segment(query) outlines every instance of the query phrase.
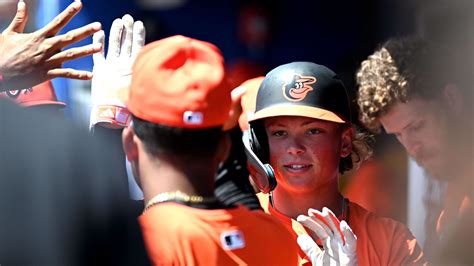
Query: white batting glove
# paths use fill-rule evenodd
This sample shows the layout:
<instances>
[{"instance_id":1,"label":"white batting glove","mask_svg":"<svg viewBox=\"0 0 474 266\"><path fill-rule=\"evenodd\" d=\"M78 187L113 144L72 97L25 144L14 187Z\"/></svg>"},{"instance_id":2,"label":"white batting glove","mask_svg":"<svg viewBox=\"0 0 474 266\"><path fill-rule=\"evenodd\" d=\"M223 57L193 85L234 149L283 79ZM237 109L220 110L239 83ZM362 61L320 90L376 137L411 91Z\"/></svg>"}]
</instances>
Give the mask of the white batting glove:
<instances>
[{"instance_id":1,"label":"white batting glove","mask_svg":"<svg viewBox=\"0 0 474 266\"><path fill-rule=\"evenodd\" d=\"M131 82L132 66L137 55L144 45L145 35L145 29L143 23L139 21L134 22L133 18L129 14L115 20L111 26L107 56L104 55L104 48L105 36L104 31L99 31L93 35L93 43L101 43L103 48L101 52L93 55L93 62L94 62L92 83L91 88L91 97L92 107L90 119L90 128L97 124L98 125L111 128L122 128L127 126L131 120L131 115L125 106L128 96L129 86Z\"/></svg>"},{"instance_id":2,"label":"white batting glove","mask_svg":"<svg viewBox=\"0 0 474 266\"><path fill-rule=\"evenodd\" d=\"M297 243L311 261L312 265L330 265L353 266L358 265L357 252L356 254L357 238L345 221L340 222L334 214L327 208L323 208L322 212L312 209L307 210L309 216L301 215L297 217L297 221L299 222L316 234L322 242L323 246L322 250L309 235L302 235L297 238Z\"/></svg>"}]
</instances>

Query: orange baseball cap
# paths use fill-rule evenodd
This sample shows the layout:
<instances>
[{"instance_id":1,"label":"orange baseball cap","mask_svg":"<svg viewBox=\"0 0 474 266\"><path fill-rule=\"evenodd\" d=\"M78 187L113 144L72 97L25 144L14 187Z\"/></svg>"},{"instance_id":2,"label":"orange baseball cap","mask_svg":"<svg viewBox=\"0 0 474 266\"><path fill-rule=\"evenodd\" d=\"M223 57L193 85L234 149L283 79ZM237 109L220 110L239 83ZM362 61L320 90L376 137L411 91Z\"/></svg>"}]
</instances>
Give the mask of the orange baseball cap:
<instances>
[{"instance_id":1,"label":"orange baseball cap","mask_svg":"<svg viewBox=\"0 0 474 266\"><path fill-rule=\"evenodd\" d=\"M231 89L225 80L224 61L220 51L217 47L210 43L182 36L172 36L146 45L139 54L134 64L132 79L127 107L134 116L153 123L174 127L197 129L201 129L222 126L228 118L231 104Z\"/></svg>"},{"instance_id":2,"label":"orange baseball cap","mask_svg":"<svg viewBox=\"0 0 474 266\"><path fill-rule=\"evenodd\" d=\"M241 99L242 113L239 118L239 125L242 131L249 129L248 128L248 117L255 112L256 100L258 90L261 84L264 79L264 76L254 78L250 79L242 83L239 87L243 87L245 89L245 93L243 94Z\"/></svg>"},{"instance_id":3,"label":"orange baseball cap","mask_svg":"<svg viewBox=\"0 0 474 266\"><path fill-rule=\"evenodd\" d=\"M40 84L27 89L11 90L0 93L0 97L6 97L25 107L35 106L42 105L55 105L59 107L63 107L67 104L58 101L55 92L52 82L48 80Z\"/></svg>"}]
</instances>

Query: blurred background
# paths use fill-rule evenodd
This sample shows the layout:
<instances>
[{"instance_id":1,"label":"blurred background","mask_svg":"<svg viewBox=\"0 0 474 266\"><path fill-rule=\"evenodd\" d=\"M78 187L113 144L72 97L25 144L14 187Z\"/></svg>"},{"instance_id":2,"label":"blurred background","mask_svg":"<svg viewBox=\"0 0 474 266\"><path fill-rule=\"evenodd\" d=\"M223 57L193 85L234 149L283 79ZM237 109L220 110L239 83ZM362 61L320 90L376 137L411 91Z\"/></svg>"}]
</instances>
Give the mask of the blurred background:
<instances>
[{"instance_id":1,"label":"blurred background","mask_svg":"<svg viewBox=\"0 0 474 266\"><path fill-rule=\"evenodd\" d=\"M472 1L406 0L321 1L285 0L280 1L196 0L129 0L101 1L83 0L84 6L82 10L62 32L96 21L101 22L107 36L113 20L127 13L144 22L147 33L147 43L172 35L179 34L211 42L218 46L223 52L231 83L235 86L248 79L264 74L276 66L293 61L312 61L327 66L339 74L352 94L356 92L354 75L360 63L381 43L390 37L414 34L418 34L431 39L451 42L455 45L465 40L464 32L472 31ZM424 172L408 158L394 137L383 134L376 137L374 158L363 165L359 171L345 175L340 181L341 191L353 201L383 216L388 216L407 224L422 244L425 238L423 227L426 217L434 216L443 194L443 185L425 177ZM89 123L89 104L90 82L57 79L53 81L59 100L67 103L64 114L86 127ZM26 0L30 15L27 31L32 31L43 26L68 5L72 0ZM0 0L0 28L4 29L14 16L17 0ZM92 70L92 57L69 62L64 66ZM90 38L83 41L79 45L91 43ZM467 53L467 60L474 60L471 53Z\"/></svg>"}]
</instances>

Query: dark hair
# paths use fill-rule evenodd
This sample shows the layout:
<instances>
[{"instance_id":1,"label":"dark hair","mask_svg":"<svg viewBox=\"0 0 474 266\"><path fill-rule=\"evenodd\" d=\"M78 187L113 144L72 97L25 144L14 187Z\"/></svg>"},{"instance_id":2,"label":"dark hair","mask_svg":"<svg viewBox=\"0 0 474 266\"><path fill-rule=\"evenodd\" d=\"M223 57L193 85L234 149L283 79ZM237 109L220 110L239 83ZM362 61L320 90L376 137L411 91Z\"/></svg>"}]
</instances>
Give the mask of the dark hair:
<instances>
[{"instance_id":1,"label":"dark hair","mask_svg":"<svg viewBox=\"0 0 474 266\"><path fill-rule=\"evenodd\" d=\"M207 158L213 156L217 150L220 140L224 135L221 127L217 127L205 129L189 129L167 126L165 125L152 123L133 116L133 126L136 134L143 142L147 151L151 154L172 154L173 156L190 157L194 159Z\"/></svg>"}]
</instances>

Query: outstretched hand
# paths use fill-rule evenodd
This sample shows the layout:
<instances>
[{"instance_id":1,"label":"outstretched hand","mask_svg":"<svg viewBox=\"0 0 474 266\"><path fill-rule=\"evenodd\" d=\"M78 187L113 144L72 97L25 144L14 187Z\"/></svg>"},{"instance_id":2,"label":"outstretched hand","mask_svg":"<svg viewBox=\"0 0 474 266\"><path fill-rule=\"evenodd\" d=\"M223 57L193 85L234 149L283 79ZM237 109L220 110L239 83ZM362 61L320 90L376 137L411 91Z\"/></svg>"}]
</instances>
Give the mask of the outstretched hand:
<instances>
[{"instance_id":1,"label":"outstretched hand","mask_svg":"<svg viewBox=\"0 0 474 266\"><path fill-rule=\"evenodd\" d=\"M92 44L80 47L73 48L63 51L63 48L90 36L101 29L101 24L97 22L75 29L61 35L57 35L81 9L83 4L79 1L75 1L71 4L48 24L44 27L32 33L23 33L26 24L28 19L28 13L25 1L19 0L17 8L17 12L11 24L4 30L0 36L0 72L3 76L4 89L21 89L30 87L52 78L61 77L86 80L92 78L92 72L62 68L62 64L67 61L99 52L102 48L100 44Z\"/></svg>"}]
</instances>

